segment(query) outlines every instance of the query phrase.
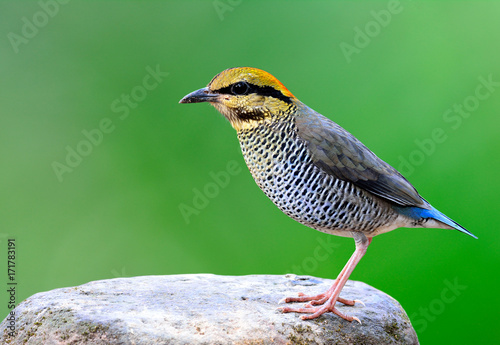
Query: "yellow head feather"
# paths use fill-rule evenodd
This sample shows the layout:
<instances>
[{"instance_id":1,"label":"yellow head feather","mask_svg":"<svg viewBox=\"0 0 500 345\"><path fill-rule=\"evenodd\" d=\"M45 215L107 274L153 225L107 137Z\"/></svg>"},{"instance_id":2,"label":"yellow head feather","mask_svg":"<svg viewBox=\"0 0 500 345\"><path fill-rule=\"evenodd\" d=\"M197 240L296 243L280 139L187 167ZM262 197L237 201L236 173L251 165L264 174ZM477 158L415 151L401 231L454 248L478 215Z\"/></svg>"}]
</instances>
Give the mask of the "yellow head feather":
<instances>
[{"instance_id":1,"label":"yellow head feather","mask_svg":"<svg viewBox=\"0 0 500 345\"><path fill-rule=\"evenodd\" d=\"M279 91L284 95L288 97L295 98L294 96L279 80L269 73L261 69L249 67L236 67L224 70L215 76L208 85L210 90L217 90L228 86L238 81L245 81L251 84L263 87L268 86L272 87Z\"/></svg>"}]
</instances>

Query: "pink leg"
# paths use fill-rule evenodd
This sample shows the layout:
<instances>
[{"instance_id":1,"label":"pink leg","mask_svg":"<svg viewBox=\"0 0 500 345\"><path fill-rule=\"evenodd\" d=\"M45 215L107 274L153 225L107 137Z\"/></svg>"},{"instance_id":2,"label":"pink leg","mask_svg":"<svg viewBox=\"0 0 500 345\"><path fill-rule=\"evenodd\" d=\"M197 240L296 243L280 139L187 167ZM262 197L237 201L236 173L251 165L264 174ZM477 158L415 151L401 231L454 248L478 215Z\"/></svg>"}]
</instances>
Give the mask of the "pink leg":
<instances>
[{"instance_id":1,"label":"pink leg","mask_svg":"<svg viewBox=\"0 0 500 345\"><path fill-rule=\"evenodd\" d=\"M321 315L326 312L332 312L348 321L356 320L360 322L358 318L345 315L340 312L335 308L335 304L337 301L341 302L346 301L348 305L353 305L355 301L345 300L339 297L340 293L352 272L365 253L372 240L361 233L353 232L353 236L355 240L356 248L353 254L346 265L337 278L334 284L326 293L315 296L312 299L306 296L302 296L291 300L287 299L284 301L310 301L312 302L302 308L295 308L285 307L279 308L284 312L291 312L306 313L311 315L304 315L300 318L304 319L313 319ZM316 304L324 304L318 307L312 307ZM314 299L319 296L318 300Z\"/></svg>"},{"instance_id":2,"label":"pink leg","mask_svg":"<svg viewBox=\"0 0 500 345\"><path fill-rule=\"evenodd\" d=\"M296 302L305 302L312 301L305 306L317 305L325 303L328 299L333 293L338 282L342 278L349 264L352 261L353 257L352 255L348 262L341 271L333 285L324 293L313 296L307 296L300 292L298 297L288 297L281 300L280 303L285 302L285 303ZM356 301L347 300L339 297L338 301L347 305L354 305Z\"/></svg>"}]
</instances>

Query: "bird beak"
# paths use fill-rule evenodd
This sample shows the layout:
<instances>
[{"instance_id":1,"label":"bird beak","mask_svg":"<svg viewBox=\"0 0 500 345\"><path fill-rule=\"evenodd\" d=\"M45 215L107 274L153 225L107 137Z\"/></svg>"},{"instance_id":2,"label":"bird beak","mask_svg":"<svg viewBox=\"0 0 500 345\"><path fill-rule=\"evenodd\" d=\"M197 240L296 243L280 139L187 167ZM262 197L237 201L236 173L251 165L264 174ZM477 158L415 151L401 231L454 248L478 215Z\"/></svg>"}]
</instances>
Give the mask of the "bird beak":
<instances>
[{"instance_id":1,"label":"bird beak","mask_svg":"<svg viewBox=\"0 0 500 345\"><path fill-rule=\"evenodd\" d=\"M200 89L193 92L192 92L184 97L178 102L181 103L193 103L208 102L215 103L213 102L218 102L219 95L211 93L207 86L204 88Z\"/></svg>"}]
</instances>

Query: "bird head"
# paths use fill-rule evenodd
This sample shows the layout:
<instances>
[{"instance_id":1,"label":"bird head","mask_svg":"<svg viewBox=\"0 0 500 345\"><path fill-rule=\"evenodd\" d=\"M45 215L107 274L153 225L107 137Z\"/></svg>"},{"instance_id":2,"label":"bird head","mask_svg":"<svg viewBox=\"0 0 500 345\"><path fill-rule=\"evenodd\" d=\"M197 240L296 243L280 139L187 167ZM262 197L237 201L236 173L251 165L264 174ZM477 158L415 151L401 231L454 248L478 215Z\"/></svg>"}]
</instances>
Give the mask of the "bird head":
<instances>
[{"instance_id":1,"label":"bird head","mask_svg":"<svg viewBox=\"0 0 500 345\"><path fill-rule=\"evenodd\" d=\"M195 91L182 98L179 103L193 103L208 102L230 121L231 125L238 131L256 126L262 122L279 120L280 117L290 113L297 100L289 90L278 80L270 74L260 69L247 67L238 67L224 70L213 78L207 87Z\"/></svg>"}]
</instances>

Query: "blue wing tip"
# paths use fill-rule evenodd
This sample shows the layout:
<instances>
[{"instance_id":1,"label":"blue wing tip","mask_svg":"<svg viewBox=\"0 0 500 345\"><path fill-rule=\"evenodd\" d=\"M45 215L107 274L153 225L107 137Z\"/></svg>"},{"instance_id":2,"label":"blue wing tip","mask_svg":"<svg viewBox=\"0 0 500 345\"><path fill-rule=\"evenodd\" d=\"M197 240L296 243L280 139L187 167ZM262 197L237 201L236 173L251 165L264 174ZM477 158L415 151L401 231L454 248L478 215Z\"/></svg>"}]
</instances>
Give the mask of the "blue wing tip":
<instances>
[{"instance_id":1,"label":"blue wing tip","mask_svg":"<svg viewBox=\"0 0 500 345\"><path fill-rule=\"evenodd\" d=\"M433 207L431 205L432 209L426 209L418 207L399 207L398 210L401 213L411 218L416 219L427 218L431 218L441 222L453 228L474 238L477 239L479 238L459 224Z\"/></svg>"},{"instance_id":2,"label":"blue wing tip","mask_svg":"<svg viewBox=\"0 0 500 345\"><path fill-rule=\"evenodd\" d=\"M478 237L473 234L455 221L450 218L441 212L434 208L433 209L432 214L433 218L446 224L457 230L470 236L476 239L478 239Z\"/></svg>"},{"instance_id":3,"label":"blue wing tip","mask_svg":"<svg viewBox=\"0 0 500 345\"><path fill-rule=\"evenodd\" d=\"M478 237L473 234L469 231L459 225L460 228L456 227L453 227L456 229L474 238L474 239L478 239Z\"/></svg>"}]
</instances>

